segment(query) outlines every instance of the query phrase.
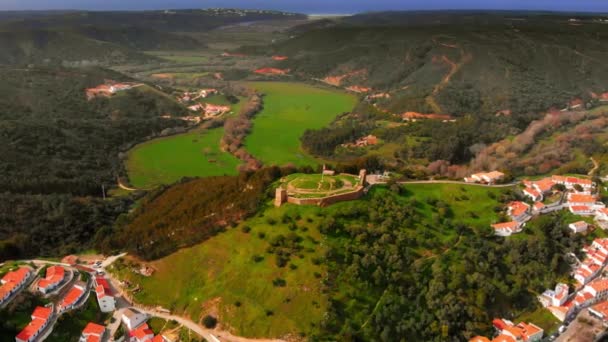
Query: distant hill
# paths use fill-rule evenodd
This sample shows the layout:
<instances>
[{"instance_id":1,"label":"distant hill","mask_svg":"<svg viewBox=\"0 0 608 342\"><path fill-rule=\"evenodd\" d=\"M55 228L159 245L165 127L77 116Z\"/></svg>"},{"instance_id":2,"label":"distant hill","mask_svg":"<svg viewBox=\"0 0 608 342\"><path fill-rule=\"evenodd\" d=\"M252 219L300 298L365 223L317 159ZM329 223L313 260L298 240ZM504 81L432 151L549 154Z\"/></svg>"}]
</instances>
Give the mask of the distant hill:
<instances>
[{"instance_id":1,"label":"distant hill","mask_svg":"<svg viewBox=\"0 0 608 342\"><path fill-rule=\"evenodd\" d=\"M205 46L203 42L182 33L200 32L235 23L286 18L303 18L301 15L270 11L214 10L181 10L177 11L116 12L84 12L80 11L56 12L8 12L0 15L0 64L60 64L73 66L90 65L113 65L145 63L159 61L154 57L140 53L147 50L178 50L199 49Z\"/></svg>"},{"instance_id":2,"label":"distant hill","mask_svg":"<svg viewBox=\"0 0 608 342\"><path fill-rule=\"evenodd\" d=\"M280 64L306 77L323 78L329 76L340 76L355 71L357 76L344 78L340 86L359 85L378 91L391 91L391 100L378 101L381 107L395 112L404 111L437 112L460 115L480 112L493 114L500 110L519 112L545 110L552 106L564 106L572 98L607 89L608 69L608 25L598 23L591 17L574 22L563 16L519 14L510 12L498 14L449 13L385 13L361 15L343 19L329 28L325 22L319 27L310 24L308 30L296 29L294 38L277 45L272 53L287 55L291 58ZM269 53L258 49L258 54Z\"/></svg>"},{"instance_id":3,"label":"distant hill","mask_svg":"<svg viewBox=\"0 0 608 342\"><path fill-rule=\"evenodd\" d=\"M134 50L129 47L90 38L84 35L68 31L60 31L39 29L22 31L4 31L0 30L0 64L59 64L79 66L105 65L156 61L154 57L145 55Z\"/></svg>"}]
</instances>

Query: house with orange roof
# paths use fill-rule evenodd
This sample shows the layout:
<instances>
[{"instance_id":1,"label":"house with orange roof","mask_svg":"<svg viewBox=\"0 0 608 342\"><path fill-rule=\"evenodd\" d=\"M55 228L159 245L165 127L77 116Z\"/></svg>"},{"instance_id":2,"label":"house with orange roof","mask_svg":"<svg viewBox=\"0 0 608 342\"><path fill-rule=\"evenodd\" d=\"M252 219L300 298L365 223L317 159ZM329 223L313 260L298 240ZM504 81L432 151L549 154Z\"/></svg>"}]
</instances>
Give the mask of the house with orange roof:
<instances>
[{"instance_id":1,"label":"house with orange roof","mask_svg":"<svg viewBox=\"0 0 608 342\"><path fill-rule=\"evenodd\" d=\"M491 340L493 342L536 342L541 340L544 332L543 329L531 323L521 322L515 325L513 322L505 319L495 318L492 322L493 325L500 334ZM468 341L483 342L490 341L488 338L481 336L477 336Z\"/></svg>"},{"instance_id":2,"label":"house with orange roof","mask_svg":"<svg viewBox=\"0 0 608 342\"><path fill-rule=\"evenodd\" d=\"M28 280L32 274L31 268L26 267L21 267L15 271L10 271L4 275L0 281L0 304L4 303L15 293L21 290Z\"/></svg>"},{"instance_id":3,"label":"house with orange roof","mask_svg":"<svg viewBox=\"0 0 608 342\"><path fill-rule=\"evenodd\" d=\"M593 195L581 194L573 193L568 195L568 204L571 206L592 206L596 204L597 198L597 197Z\"/></svg>"},{"instance_id":4,"label":"house with orange roof","mask_svg":"<svg viewBox=\"0 0 608 342\"><path fill-rule=\"evenodd\" d=\"M500 236L506 237L512 235L512 234L521 232L522 228L522 227L526 224L515 221L509 221L511 222L506 222L493 224L490 226L494 229L495 235Z\"/></svg>"},{"instance_id":5,"label":"house with orange roof","mask_svg":"<svg viewBox=\"0 0 608 342\"><path fill-rule=\"evenodd\" d=\"M151 342L154 337L154 332L149 328L148 324L144 323L143 323L135 329L129 332L130 340L130 342Z\"/></svg>"},{"instance_id":6,"label":"house with orange roof","mask_svg":"<svg viewBox=\"0 0 608 342\"><path fill-rule=\"evenodd\" d=\"M79 342L98 342L103 341L106 330L105 326L90 322L87 324L82 332Z\"/></svg>"},{"instance_id":7,"label":"house with orange roof","mask_svg":"<svg viewBox=\"0 0 608 342\"><path fill-rule=\"evenodd\" d=\"M584 221L576 221L578 222L571 223L567 226L575 233L578 233L586 231L588 228L588 224Z\"/></svg>"},{"instance_id":8,"label":"house with orange roof","mask_svg":"<svg viewBox=\"0 0 608 342\"><path fill-rule=\"evenodd\" d=\"M593 215L594 211L592 207L584 205L574 205L569 207L569 211L573 214L581 216L588 216Z\"/></svg>"},{"instance_id":9,"label":"house with orange roof","mask_svg":"<svg viewBox=\"0 0 608 342\"><path fill-rule=\"evenodd\" d=\"M532 207L532 211L535 213L538 213L546 207L544 203L538 201L534 203Z\"/></svg>"},{"instance_id":10,"label":"house with orange roof","mask_svg":"<svg viewBox=\"0 0 608 342\"><path fill-rule=\"evenodd\" d=\"M534 201L540 201L543 199L543 195L538 191L535 189L531 187L527 187L522 190L522 191L525 196L530 198Z\"/></svg>"},{"instance_id":11,"label":"house with orange roof","mask_svg":"<svg viewBox=\"0 0 608 342\"><path fill-rule=\"evenodd\" d=\"M84 297L85 293L85 284L75 284L68 292L62 300L58 306L58 313L62 313L68 310L75 308L80 300Z\"/></svg>"},{"instance_id":12,"label":"house with orange roof","mask_svg":"<svg viewBox=\"0 0 608 342\"><path fill-rule=\"evenodd\" d=\"M115 310L116 301L112 293L110 286L108 282L105 278L99 277L95 279L95 288L96 296L101 312L111 312Z\"/></svg>"},{"instance_id":13,"label":"house with orange roof","mask_svg":"<svg viewBox=\"0 0 608 342\"><path fill-rule=\"evenodd\" d=\"M49 293L58 287L65 278L65 269L61 266L56 265L46 268L46 277L38 281L37 287L38 291L44 294Z\"/></svg>"},{"instance_id":14,"label":"house with orange roof","mask_svg":"<svg viewBox=\"0 0 608 342\"><path fill-rule=\"evenodd\" d=\"M608 301L604 301L602 302L594 305L589 308L589 313L594 316L604 321L608 321Z\"/></svg>"},{"instance_id":15,"label":"house with orange roof","mask_svg":"<svg viewBox=\"0 0 608 342\"><path fill-rule=\"evenodd\" d=\"M31 321L16 335L15 340L17 342L30 342L35 341L39 335L47 326L53 314L53 311L51 307L45 307L38 306L34 310L31 316Z\"/></svg>"},{"instance_id":16,"label":"house with orange roof","mask_svg":"<svg viewBox=\"0 0 608 342\"><path fill-rule=\"evenodd\" d=\"M476 336L470 339L469 338L469 342L491 342L491 340L486 337L482 336Z\"/></svg>"},{"instance_id":17,"label":"house with orange roof","mask_svg":"<svg viewBox=\"0 0 608 342\"><path fill-rule=\"evenodd\" d=\"M507 214L515 221L522 222L529 218L529 213L530 205L524 202L518 201L513 201L508 204L507 209Z\"/></svg>"},{"instance_id":18,"label":"house with orange roof","mask_svg":"<svg viewBox=\"0 0 608 342\"><path fill-rule=\"evenodd\" d=\"M544 291L538 298L541 303L543 307L554 306L560 306L564 304L568 298L569 293L569 289L568 285L562 283L558 283L554 290L549 289Z\"/></svg>"},{"instance_id":19,"label":"house with orange roof","mask_svg":"<svg viewBox=\"0 0 608 342\"><path fill-rule=\"evenodd\" d=\"M284 61L289 59L289 57L288 56L278 55L273 55L272 58L273 60L278 61Z\"/></svg>"}]
</instances>

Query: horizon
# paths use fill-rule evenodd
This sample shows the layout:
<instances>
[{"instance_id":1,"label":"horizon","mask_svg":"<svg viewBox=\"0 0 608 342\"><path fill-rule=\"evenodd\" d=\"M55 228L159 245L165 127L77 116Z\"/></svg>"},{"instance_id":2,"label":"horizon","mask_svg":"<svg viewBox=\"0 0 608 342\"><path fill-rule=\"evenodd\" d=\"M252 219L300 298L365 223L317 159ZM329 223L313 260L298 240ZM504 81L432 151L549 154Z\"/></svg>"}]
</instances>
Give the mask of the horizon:
<instances>
[{"instance_id":1,"label":"horizon","mask_svg":"<svg viewBox=\"0 0 608 342\"><path fill-rule=\"evenodd\" d=\"M309 0L305 2L297 1L286 2L275 0L207 0L203 1L187 0L168 1L164 0L149 0L143 3L139 1L109 0L55 0L50 3L48 0L4 0L0 5L0 11L76 11L80 10L89 11L134 11L230 8L249 10L274 10L307 14L312 15L350 15L367 12L401 11L518 11L576 13L608 13L608 1L588 0L573 1L569 0L537 0L532 3L525 0L497 0L490 2L482 0L436 0L432 1L416 0L403 1L395 0L372 0L349 1L344 0L329 2L322 0Z\"/></svg>"}]
</instances>

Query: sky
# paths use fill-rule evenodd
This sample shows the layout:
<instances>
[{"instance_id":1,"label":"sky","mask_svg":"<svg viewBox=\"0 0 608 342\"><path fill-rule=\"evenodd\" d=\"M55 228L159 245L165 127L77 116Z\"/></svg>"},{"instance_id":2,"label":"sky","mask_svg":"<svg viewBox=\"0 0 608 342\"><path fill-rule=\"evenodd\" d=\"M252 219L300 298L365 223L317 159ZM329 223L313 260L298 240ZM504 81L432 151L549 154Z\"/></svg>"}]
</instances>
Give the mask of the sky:
<instances>
[{"instance_id":1,"label":"sky","mask_svg":"<svg viewBox=\"0 0 608 342\"><path fill-rule=\"evenodd\" d=\"M222 7L227 8L271 9L313 14L324 14L335 13L346 14L370 11L393 10L429 10L452 9L486 9L505 10L509 9L524 10L576 11L587 12L603 12L608 13L608 0L0 0L0 10L28 10L61 9L112 10L136 10Z\"/></svg>"}]
</instances>

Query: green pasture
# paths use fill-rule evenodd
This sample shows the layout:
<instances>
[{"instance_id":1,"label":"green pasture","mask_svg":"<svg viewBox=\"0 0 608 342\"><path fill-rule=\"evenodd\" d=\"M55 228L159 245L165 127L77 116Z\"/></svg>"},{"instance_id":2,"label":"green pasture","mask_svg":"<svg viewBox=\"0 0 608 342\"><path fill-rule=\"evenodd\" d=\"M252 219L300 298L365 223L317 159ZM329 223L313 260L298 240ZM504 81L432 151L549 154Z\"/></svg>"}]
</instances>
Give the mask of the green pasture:
<instances>
[{"instance_id":1,"label":"green pasture","mask_svg":"<svg viewBox=\"0 0 608 342\"><path fill-rule=\"evenodd\" d=\"M251 134L245 139L245 146L252 155L269 165L282 165L290 163L297 165L316 165L315 159L301 150L300 138L306 129L318 129L328 125L337 115L352 110L357 101L354 96L335 90L327 90L300 83L272 82L254 82L249 85L265 95L264 100L264 108L253 120L253 128Z\"/></svg>"},{"instance_id":2,"label":"green pasture","mask_svg":"<svg viewBox=\"0 0 608 342\"><path fill-rule=\"evenodd\" d=\"M223 127L207 130L195 130L191 132L157 139L141 144L130 150L126 164L130 182L135 188L148 188L162 184L169 184L175 182L184 177L200 177L224 175L233 175L237 173L237 166L241 163L238 159L229 153L221 151L219 143L223 135Z\"/></svg>"}]
</instances>

